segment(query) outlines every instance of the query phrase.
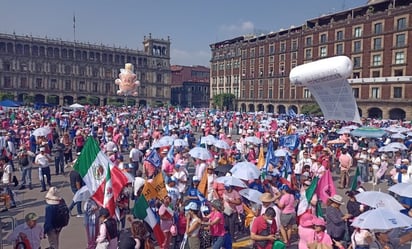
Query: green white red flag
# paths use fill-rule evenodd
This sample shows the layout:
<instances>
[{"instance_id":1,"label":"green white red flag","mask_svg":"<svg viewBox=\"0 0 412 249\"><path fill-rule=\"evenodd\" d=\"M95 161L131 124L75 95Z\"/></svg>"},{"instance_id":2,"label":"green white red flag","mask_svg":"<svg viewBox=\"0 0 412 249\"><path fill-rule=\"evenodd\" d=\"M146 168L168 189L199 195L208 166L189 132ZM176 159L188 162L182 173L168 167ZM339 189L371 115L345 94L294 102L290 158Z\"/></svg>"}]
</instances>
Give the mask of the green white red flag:
<instances>
[{"instance_id":1,"label":"green white red flag","mask_svg":"<svg viewBox=\"0 0 412 249\"><path fill-rule=\"evenodd\" d=\"M153 211L149 206L147 201L143 194L142 194L135 203L133 210L133 213L138 219L143 220L152 228L155 237L159 245L162 245L165 239L163 232L160 227L160 225Z\"/></svg>"},{"instance_id":2,"label":"green white red flag","mask_svg":"<svg viewBox=\"0 0 412 249\"><path fill-rule=\"evenodd\" d=\"M74 166L74 169L79 172L90 193L92 198L96 201L96 203L103 207L107 207L112 215L114 215L114 205L115 201L122 191L123 187L127 185L128 180L126 176L119 168L115 167L109 159L101 150L96 140L91 137L89 137L86 142L82 151Z\"/></svg>"}]
</instances>

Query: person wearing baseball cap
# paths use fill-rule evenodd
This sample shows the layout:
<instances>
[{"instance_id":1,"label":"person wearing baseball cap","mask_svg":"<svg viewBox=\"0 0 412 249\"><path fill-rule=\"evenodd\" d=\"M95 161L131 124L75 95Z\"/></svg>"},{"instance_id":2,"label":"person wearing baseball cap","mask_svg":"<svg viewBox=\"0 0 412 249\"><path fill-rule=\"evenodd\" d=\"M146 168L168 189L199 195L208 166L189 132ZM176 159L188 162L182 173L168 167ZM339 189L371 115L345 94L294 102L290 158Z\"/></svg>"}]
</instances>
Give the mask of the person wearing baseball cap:
<instances>
[{"instance_id":1,"label":"person wearing baseball cap","mask_svg":"<svg viewBox=\"0 0 412 249\"><path fill-rule=\"evenodd\" d=\"M12 233L7 237L7 241L14 242L20 240L26 247L27 249L29 244L31 248L40 248L41 244L41 241L44 237L44 233L43 226L38 225L37 222L38 216L33 212L29 212L25 217L25 223L19 224L21 225L16 226Z\"/></svg>"},{"instance_id":2,"label":"person wearing baseball cap","mask_svg":"<svg viewBox=\"0 0 412 249\"><path fill-rule=\"evenodd\" d=\"M185 211L187 211L186 220L187 218L187 224L185 233L187 234L188 238L188 240L189 248L200 249L200 245L199 232L201 224L201 220L198 215L199 207L195 202L189 202L189 204L185 207Z\"/></svg>"}]
</instances>

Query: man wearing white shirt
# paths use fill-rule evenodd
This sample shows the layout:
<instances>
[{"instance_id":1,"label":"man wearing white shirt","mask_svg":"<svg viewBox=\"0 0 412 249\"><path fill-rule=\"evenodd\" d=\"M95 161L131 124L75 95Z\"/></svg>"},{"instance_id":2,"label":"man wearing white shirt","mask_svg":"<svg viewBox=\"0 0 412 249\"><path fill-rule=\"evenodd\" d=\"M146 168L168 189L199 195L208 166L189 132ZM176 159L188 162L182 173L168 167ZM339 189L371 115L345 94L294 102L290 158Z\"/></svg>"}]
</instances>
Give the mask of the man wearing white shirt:
<instances>
[{"instance_id":1,"label":"man wearing white shirt","mask_svg":"<svg viewBox=\"0 0 412 249\"><path fill-rule=\"evenodd\" d=\"M46 180L49 187L51 187L51 177L49 163L53 162L49 155L45 153L45 149L46 148L42 147L40 149L40 153L36 156L34 164L35 163L39 168L39 177L41 182L41 186L42 188L41 192L45 192L46 190Z\"/></svg>"},{"instance_id":2,"label":"man wearing white shirt","mask_svg":"<svg viewBox=\"0 0 412 249\"><path fill-rule=\"evenodd\" d=\"M136 172L139 168L139 162L141 162L143 155L143 153L136 147L139 145L134 144L132 149L130 150L129 157L130 164L134 167L133 168L131 172L131 173L134 177L136 174Z\"/></svg>"}]
</instances>

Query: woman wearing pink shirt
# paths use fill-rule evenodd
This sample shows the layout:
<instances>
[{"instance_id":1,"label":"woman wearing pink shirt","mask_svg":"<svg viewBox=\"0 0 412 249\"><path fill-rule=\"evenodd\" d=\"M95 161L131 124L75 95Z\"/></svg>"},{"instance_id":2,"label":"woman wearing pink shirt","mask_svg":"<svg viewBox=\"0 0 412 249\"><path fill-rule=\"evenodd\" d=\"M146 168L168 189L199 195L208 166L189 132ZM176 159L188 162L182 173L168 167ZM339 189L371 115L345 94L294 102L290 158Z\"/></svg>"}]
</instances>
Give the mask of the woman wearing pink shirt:
<instances>
[{"instance_id":1,"label":"woman wearing pink shirt","mask_svg":"<svg viewBox=\"0 0 412 249\"><path fill-rule=\"evenodd\" d=\"M280 219L281 225L280 229L283 240L287 245L290 245L290 241L292 233L292 226L296 223L295 200L294 196L291 191L287 185L282 185L279 190L281 191L282 195L279 199L275 201L276 205L280 208L281 212Z\"/></svg>"},{"instance_id":2,"label":"woman wearing pink shirt","mask_svg":"<svg viewBox=\"0 0 412 249\"><path fill-rule=\"evenodd\" d=\"M310 213L307 212L302 215L299 220L298 232L299 238L298 248L301 249L308 249L308 248L307 244L310 243L314 241L315 231L313 226L313 222L316 217Z\"/></svg>"},{"instance_id":3,"label":"woman wearing pink shirt","mask_svg":"<svg viewBox=\"0 0 412 249\"><path fill-rule=\"evenodd\" d=\"M209 226L210 228L210 233L213 238L213 242L212 249L219 249L223 246L224 242L225 231L223 210L223 206L220 200L215 200L211 202L212 212L207 216L206 217L209 221L202 224Z\"/></svg>"},{"instance_id":4,"label":"woman wearing pink shirt","mask_svg":"<svg viewBox=\"0 0 412 249\"><path fill-rule=\"evenodd\" d=\"M312 243L308 243L308 248L317 248L316 245L318 244L322 244L326 247L323 248L328 248L332 249L332 246L333 242L330 236L325 231L326 227L326 223L323 219L319 218L314 218L313 222L315 231L314 240Z\"/></svg>"}]
</instances>

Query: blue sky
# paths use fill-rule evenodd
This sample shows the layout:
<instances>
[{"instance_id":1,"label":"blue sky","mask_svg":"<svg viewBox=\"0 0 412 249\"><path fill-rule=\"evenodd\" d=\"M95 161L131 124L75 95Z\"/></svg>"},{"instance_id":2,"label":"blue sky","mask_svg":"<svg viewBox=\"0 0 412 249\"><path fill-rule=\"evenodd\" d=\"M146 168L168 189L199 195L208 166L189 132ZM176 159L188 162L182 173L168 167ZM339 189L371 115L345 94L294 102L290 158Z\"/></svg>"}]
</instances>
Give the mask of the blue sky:
<instances>
[{"instance_id":1,"label":"blue sky","mask_svg":"<svg viewBox=\"0 0 412 249\"><path fill-rule=\"evenodd\" d=\"M37 0L2 0L0 10L0 33L15 33L19 35L29 35L67 40L73 40L73 13L76 18L76 37L77 41L138 49L142 49L143 37L151 33L154 38L166 38L170 35L171 43L171 63L182 65L200 65L209 66L210 54L210 44L241 35L257 32L266 33L290 27L292 25L299 26L306 20L326 14L365 5L368 0L258 0L254 1L240 0L149 0L145 1L135 0Z\"/></svg>"}]
</instances>

